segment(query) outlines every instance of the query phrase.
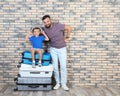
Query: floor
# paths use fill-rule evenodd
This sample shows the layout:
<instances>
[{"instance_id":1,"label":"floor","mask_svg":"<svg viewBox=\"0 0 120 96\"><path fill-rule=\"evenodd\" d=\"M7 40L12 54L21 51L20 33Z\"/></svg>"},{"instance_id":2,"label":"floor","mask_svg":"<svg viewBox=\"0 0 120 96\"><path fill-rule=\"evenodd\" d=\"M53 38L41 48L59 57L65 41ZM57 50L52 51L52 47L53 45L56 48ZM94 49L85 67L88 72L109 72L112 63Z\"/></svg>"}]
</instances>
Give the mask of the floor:
<instances>
[{"instance_id":1,"label":"floor","mask_svg":"<svg viewBox=\"0 0 120 96\"><path fill-rule=\"evenodd\" d=\"M100 86L96 88L94 86L84 87L86 86L77 87L73 86L75 87L70 87L70 90L69 91L65 91L61 88L57 89L59 90L44 91L14 91L14 87L16 86L10 85L6 85L4 86L0 86L0 96L120 96L120 87L116 86Z\"/></svg>"}]
</instances>

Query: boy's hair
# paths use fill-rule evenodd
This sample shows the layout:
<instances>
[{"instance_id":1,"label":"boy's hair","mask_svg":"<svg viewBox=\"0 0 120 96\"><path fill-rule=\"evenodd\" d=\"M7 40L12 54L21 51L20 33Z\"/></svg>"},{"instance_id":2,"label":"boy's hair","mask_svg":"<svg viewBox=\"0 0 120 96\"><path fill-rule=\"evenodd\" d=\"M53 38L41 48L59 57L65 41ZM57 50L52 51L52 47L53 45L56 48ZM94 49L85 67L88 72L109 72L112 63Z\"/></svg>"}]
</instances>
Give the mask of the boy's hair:
<instances>
[{"instance_id":1,"label":"boy's hair","mask_svg":"<svg viewBox=\"0 0 120 96\"><path fill-rule=\"evenodd\" d=\"M48 15L44 15L42 18L42 21L47 18L51 19L52 18Z\"/></svg>"},{"instance_id":2,"label":"boy's hair","mask_svg":"<svg viewBox=\"0 0 120 96\"><path fill-rule=\"evenodd\" d=\"M33 28L32 31L33 33L35 29L39 29L37 30L41 31L41 28L37 27Z\"/></svg>"}]
</instances>

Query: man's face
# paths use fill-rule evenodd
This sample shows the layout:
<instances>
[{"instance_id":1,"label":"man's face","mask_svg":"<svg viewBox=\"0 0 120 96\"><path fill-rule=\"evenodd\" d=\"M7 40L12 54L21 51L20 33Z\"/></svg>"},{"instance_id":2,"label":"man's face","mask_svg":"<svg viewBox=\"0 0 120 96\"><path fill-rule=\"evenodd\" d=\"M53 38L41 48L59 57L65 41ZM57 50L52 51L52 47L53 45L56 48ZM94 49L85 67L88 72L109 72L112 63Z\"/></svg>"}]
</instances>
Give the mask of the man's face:
<instances>
[{"instance_id":1,"label":"man's face","mask_svg":"<svg viewBox=\"0 0 120 96\"><path fill-rule=\"evenodd\" d=\"M47 18L43 20L44 25L46 28L50 28L52 24L51 19L49 18Z\"/></svg>"}]
</instances>

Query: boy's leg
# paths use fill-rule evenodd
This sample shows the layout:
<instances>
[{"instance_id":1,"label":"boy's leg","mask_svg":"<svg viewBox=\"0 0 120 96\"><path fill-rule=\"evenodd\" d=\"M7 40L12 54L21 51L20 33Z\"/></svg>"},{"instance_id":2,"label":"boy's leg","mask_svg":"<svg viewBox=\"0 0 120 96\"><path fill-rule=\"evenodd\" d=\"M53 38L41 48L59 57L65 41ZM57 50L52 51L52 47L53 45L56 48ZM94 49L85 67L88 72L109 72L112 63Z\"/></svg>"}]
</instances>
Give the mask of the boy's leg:
<instances>
[{"instance_id":1,"label":"boy's leg","mask_svg":"<svg viewBox=\"0 0 120 96\"><path fill-rule=\"evenodd\" d=\"M32 52L32 67L35 68L35 55L34 57L35 53L35 49L32 49L31 54Z\"/></svg>"},{"instance_id":2,"label":"boy's leg","mask_svg":"<svg viewBox=\"0 0 120 96\"><path fill-rule=\"evenodd\" d=\"M42 61L42 49L38 50L37 51L39 55L39 62L38 63L39 67L43 66L41 65Z\"/></svg>"}]
</instances>

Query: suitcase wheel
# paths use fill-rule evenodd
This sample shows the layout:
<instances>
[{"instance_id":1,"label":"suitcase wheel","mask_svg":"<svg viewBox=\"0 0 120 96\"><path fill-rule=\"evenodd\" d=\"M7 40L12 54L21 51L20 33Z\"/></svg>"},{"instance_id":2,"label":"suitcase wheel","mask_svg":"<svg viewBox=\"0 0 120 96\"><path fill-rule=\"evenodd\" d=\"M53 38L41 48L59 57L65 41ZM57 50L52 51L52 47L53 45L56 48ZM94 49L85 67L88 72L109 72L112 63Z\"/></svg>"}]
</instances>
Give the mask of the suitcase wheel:
<instances>
[{"instance_id":1,"label":"suitcase wheel","mask_svg":"<svg viewBox=\"0 0 120 96\"><path fill-rule=\"evenodd\" d=\"M21 77L21 75L19 74L16 76Z\"/></svg>"},{"instance_id":2,"label":"suitcase wheel","mask_svg":"<svg viewBox=\"0 0 120 96\"><path fill-rule=\"evenodd\" d=\"M14 81L17 81L19 79L16 77L15 76Z\"/></svg>"},{"instance_id":3,"label":"suitcase wheel","mask_svg":"<svg viewBox=\"0 0 120 96\"><path fill-rule=\"evenodd\" d=\"M20 68L21 66L22 65L17 65L17 68Z\"/></svg>"},{"instance_id":4,"label":"suitcase wheel","mask_svg":"<svg viewBox=\"0 0 120 96\"><path fill-rule=\"evenodd\" d=\"M16 82L16 85L18 85L18 82Z\"/></svg>"},{"instance_id":5,"label":"suitcase wheel","mask_svg":"<svg viewBox=\"0 0 120 96\"><path fill-rule=\"evenodd\" d=\"M14 87L14 91L18 91L18 90L17 86L15 89Z\"/></svg>"}]
</instances>

